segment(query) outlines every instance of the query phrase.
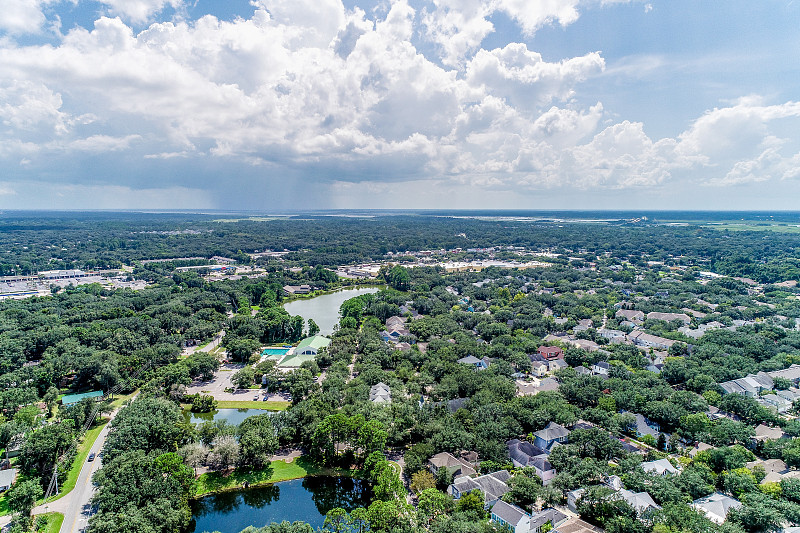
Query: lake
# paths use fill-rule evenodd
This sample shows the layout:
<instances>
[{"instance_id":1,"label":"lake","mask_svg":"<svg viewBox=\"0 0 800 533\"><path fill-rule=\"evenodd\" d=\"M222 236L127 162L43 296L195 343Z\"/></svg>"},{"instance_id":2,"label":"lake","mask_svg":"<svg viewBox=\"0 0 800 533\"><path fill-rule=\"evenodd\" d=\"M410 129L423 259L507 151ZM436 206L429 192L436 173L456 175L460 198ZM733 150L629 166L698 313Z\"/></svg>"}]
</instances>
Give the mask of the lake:
<instances>
[{"instance_id":1,"label":"lake","mask_svg":"<svg viewBox=\"0 0 800 533\"><path fill-rule=\"evenodd\" d=\"M350 511L358 507L367 507L371 501L372 491L367 483L353 478L321 476L276 483L272 485L234 492L213 495L191 502L193 522L188 533L209 533L217 531L221 533L238 533L249 526L262 527L272 522L305 520L315 528L323 526L324 517L331 508L340 507Z\"/></svg>"},{"instance_id":2,"label":"lake","mask_svg":"<svg viewBox=\"0 0 800 533\"><path fill-rule=\"evenodd\" d=\"M195 424L201 424L207 421L225 420L229 425L238 425L248 417L271 413L271 411L259 409L218 409L208 413L195 413L188 411L184 411L184 416L188 422Z\"/></svg>"},{"instance_id":3,"label":"lake","mask_svg":"<svg viewBox=\"0 0 800 533\"><path fill-rule=\"evenodd\" d=\"M329 335L333 333L334 327L339 322L339 310L343 302L351 298L365 294L378 292L381 288L375 287L346 289L308 299L295 300L287 303L282 307L292 316L299 315L306 320L313 319L320 328L320 334Z\"/></svg>"}]
</instances>

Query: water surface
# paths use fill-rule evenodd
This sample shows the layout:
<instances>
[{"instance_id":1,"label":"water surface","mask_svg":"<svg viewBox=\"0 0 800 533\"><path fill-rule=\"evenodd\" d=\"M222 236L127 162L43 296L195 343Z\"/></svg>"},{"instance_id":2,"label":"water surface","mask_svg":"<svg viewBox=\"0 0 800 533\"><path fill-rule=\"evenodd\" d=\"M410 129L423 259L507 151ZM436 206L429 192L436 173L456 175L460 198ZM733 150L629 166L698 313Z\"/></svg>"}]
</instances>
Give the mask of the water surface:
<instances>
[{"instance_id":1,"label":"water surface","mask_svg":"<svg viewBox=\"0 0 800 533\"><path fill-rule=\"evenodd\" d=\"M193 521L188 533L218 532L223 533L238 533L249 526L262 527L272 522L305 520L315 528L322 527L326 513L337 506L350 511L358 507L368 507L373 493L367 484L360 480L344 477L311 477L278 483L268 486L208 496L196 501L191 502Z\"/></svg>"},{"instance_id":2,"label":"water surface","mask_svg":"<svg viewBox=\"0 0 800 533\"><path fill-rule=\"evenodd\" d=\"M380 289L376 287L344 289L333 293L323 295L308 299L295 300L285 304L284 308L291 316L300 315L307 321L312 318L320 328L320 334L329 335L333 333L334 327L339 322L339 310L344 301L365 294L378 292Z\"/></svg>"}]
</instances>

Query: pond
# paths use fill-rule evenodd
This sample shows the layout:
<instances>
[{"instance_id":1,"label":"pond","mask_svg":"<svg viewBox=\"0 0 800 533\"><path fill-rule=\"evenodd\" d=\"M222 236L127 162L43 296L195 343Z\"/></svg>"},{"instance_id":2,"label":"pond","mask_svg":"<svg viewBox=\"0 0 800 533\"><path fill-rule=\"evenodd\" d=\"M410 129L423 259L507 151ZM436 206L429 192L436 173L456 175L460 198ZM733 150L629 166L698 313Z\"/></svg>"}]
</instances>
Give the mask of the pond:
<instances>
[{"instance_id":1,"label":"pond","mask_svg":"<svg viewBox=\"0 0 800 533\"><path fill-rule=\"evenodd\" d=\"M272 522L305 520L315 528L322 527L326 513L337 506L350 511L358 507L368 507L373 493L367 483L353 478L322 476L281 482L268 486L208 496L190 503L193 520L188 533L201 533L218 531L222 533L238 533L249 526L262 527Z\"/></svg>"},{"instance_id":2,"label":"pond","mask_svg":"<svg viewBox=\"0 0 800 533\"><path fill-rule=\"evenodd\" d=\"M360 288L346 289L308 299L296 300L286 303L283 308L292 316L299 315L306 320L313 319L320 328L320 334L329 335L333 333L334 327L339 322L339 310L343 302L351 298L365 294L379 292L379 287Z\"/></svg>"},{"instance_id":3,"label":"pond","mask_svg":"<svg viewBox=\"0 0 800 533\"><path fill-rule=\"evenodd\" d=\"M207 421L225 420L229 425L238 425L247 418L254 416L271 413L271 411L260 409L218 409L214 411L206 413L195 413L188 411L184 411L184 416L187 421L197 425Z\"/></svg>"}]
</instances>

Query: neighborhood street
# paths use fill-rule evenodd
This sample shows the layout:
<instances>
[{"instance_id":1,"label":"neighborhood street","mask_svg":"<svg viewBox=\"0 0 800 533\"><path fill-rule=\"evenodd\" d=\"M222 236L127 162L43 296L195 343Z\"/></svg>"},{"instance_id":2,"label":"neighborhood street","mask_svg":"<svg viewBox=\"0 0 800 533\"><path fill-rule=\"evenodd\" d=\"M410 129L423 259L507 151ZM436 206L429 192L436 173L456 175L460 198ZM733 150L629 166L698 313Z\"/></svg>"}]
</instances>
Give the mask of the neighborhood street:
<instances>
[{"instance_id":1,"label":"neighborhood street","mask_svg":"<svg viewBox=\"0 0 800 533\"><path fill-rule=\"evenodd\" d=\"M92 461L84 460L76 485L68 494L61 498L50 502L46 505L39 505L33 509L32 514L37 515L52 512L60 513L65 516L59 533L75 533L83 531L86 527L92 512L89 502L95 491L91 481L92 476L101 466L101 460L99 454L103 447L111 425L110 421L115 417L120 409L116 409L109 416L109 421L99 434L90 451L96 454L96 459ZM11 515L0 517L0 529L5 530L10 523Z\"/></svg>"}]
</instances>

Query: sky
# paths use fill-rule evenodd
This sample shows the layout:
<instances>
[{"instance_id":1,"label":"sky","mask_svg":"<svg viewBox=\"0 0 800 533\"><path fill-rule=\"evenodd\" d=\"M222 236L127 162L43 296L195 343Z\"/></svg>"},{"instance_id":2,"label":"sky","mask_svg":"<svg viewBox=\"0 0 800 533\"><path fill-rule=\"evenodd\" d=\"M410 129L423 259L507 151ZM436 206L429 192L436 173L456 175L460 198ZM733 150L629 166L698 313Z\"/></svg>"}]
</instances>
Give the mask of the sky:
<instances>
[{"instance_id":1,"label":"sky","mask_svg":"<svg viewBox=\"0 0 800 533\"><path fill-rule=\"evenodd\" d=\"M256 210L402 208L449 209L610 209L797 210L800 197L800 0L0 0L0 209L231 209Z\"/></svg>"}]
</instances>

